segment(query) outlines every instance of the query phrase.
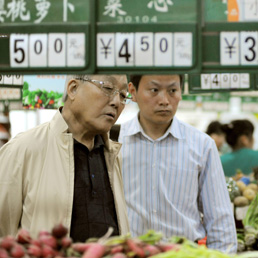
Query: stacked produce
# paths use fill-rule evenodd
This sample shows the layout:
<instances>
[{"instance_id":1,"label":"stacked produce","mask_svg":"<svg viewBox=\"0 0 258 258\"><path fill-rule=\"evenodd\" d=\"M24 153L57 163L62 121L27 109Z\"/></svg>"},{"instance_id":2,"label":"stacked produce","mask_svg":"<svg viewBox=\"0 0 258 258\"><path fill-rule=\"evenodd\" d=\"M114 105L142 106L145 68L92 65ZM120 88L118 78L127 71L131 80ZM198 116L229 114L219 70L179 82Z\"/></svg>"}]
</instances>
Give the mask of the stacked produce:
<instances>
[{"instance_id":1,"label":"stacked produce","mask_svg":"<svg viewBox=\"0 0 258 258\"><path fill-rule=\"evenodd\" d=\"M144 235L134 238L129 235L123 236L109 237L112 233L112 229L109 230L106 235L98 239L88 239L88 241L84 243L78 242L74 243L67 235L67 230L61 223L60 225L55 226L51 232L41 231L36 239L31 238L29 232L23 229L19 230L17 237L7 236L1 239L0 240L0 258L7 258L11 257L18 258L59 258L66 257L77 258L75 257L84 258L143 258L147 257L158 258L249 258L258 257L258 251L251 254L237 255L231 255L207 248L204 245L200 246L182 237L172 237L169 243L164 243L161 241L162 235L152 230L149 231Z\"/></svg>"},{"instance_id":2,"label":"stacked produce","mask_svg":"<svg viewBox=\"0 0 258 258\"><path fill-rule=\"evenodd\" d=\"M228 189L231 202L233 202L236 207L242 207L247 206L250 204L257 194L258 190L258 186L257 184L252 182L248 177L242 176L242 174L238 174L240 175L233 177L235 178L228 177L230 178L226 178L227 187Z\"/></svg>"},{"instance_id":3,"label":"stacked produce","mask_svg":"<svg viewBox=\"0 0 258 258\"><path fill-rule=\"evenodd\" d=\"M31 238L29 232L24 229L20 229L16 238L9 236L0 239L0 258L6 258L11 257L20 258L24 257L25 258L29 257L48 258L57 257L55 258L68 257L97 258L100 257L116 258L131 257L149 257L172 249L176 251L180 249L180 245L171 243L162 243L156 244L161 240L162 235L151 230L146 234L133 239L130 235L123 236L109 237L112 233L112 229L109 230L106 235L99 239L89 239L86 243L74 242L67 235L67 228L60 224L55 226L51 232L41 231L36 239Z\"/></svg>"},{"instance_id":4,"label":"stacked produce","mask_svg":"<svg viewBox=\"0 0 258 258\"><path fill-rule=\"evenodd\" d=\"M258 250L258 193L251 203L248 209L245 217L243 220L244 229L243 232L239 232L237 235L238 239L238 251L253 250Z\"/></svg>"}]
</instances>

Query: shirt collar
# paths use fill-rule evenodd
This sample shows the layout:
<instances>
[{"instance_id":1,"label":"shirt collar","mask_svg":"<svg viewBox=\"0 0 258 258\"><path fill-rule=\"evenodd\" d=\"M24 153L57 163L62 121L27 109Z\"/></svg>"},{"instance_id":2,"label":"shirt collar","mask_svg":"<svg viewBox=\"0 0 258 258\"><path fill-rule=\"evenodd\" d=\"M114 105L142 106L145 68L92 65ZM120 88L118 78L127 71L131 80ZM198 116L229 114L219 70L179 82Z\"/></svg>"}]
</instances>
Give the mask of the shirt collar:
<instances>
[{"instance_id":1,"label":"shirt collar","mask_svg":"<svg viewBox=\"0 0 258 258\"><path fill-rule=\"evenodd\" d=\"M96 135L94 139L94 145L93 149L96 149L102 146L104 146L104 142L102 137L100 136L102 135ZM73 138L74 140L74 144L81 144L81 143L77 141L77 140Z\"/></svg>"},{"instance_id":2,"label":"shirt collar","mask_svg":"<svg viewBox=\"0 0 258 258\"><path fill-rule=\"evenodd\" d=\"M166 138L169 134L178 139L183 139L185 138L184 135L181 122L174 116L173 120L171 124L163 136L158 139L161 139ZM139 133L140 133L145 136L146 136L142 127L139 122L138 116L139 118L139 112L138 115L133 118L131 123L129 123L126 135L129 136L135 135Z\"/></svg>"}]
</instances>

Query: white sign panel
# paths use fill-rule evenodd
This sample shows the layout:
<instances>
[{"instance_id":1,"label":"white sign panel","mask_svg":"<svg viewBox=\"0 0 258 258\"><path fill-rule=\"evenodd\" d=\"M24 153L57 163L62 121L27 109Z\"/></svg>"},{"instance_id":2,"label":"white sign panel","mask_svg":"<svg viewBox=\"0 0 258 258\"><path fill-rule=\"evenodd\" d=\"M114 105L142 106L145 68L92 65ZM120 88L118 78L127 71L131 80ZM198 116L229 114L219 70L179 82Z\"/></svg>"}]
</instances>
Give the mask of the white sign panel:
<instances>
[{"instance_id":1,"label":"white sign panel","mask_svg":"<svg viewBox=\"0 0 258 258\"><path fill-rule=\"evenodd\" d=\"M98 33L97 36L97 66L100 67L104 66L105 67L110 67L115 66L115 34L113 33Z\"/></svg>"},{"instance_id":2,"label":"white sign panel","mask_svg":"<svg viewBox=\"0 0 258 258\"><path fill-rule=\"evenodd\" d=\"M220 35L220 61L221 65L239 65L240 61L239 63L239 33L237 32L221 32Z\"/></svg>"},{"instance_id":3,"label":"white sign panel","mask_svg":"<svg viewBox=\"0 0 258 258\"><path fill-rule=\"evenodd\" d=\"M220 89L221 87L221 78L220 74L211 74L211 88L214 89Z\"/></svg>"},{"instance_id":4,"label":"white sign panel","mask_svg":"<svg viewBox=\"0 0 258 258\"><path fill-rule=\"evenodd\" d=\"M257 65L258 63L258 43L257 45L258 33L256 32L251 32L244 31L240 32L240 36L241 56L241 65Z\"/></svg>"},{"instance_id":5,"label":"white sign panel","mask_svg":"<svg viewBox=\"0 0 258 258\"><path fill-rule=\"evenodd\" d=\"M119 66L134 66L134 33L116 33L116 40L115 44L116 54L116 65Z\"/></svg>"},{"instance_id":6,"label":"white sign panel","mask_svg":"<svg viewBox=\"0 0 258 258\"><path fill-rule=\"evenodd\" d=\"M246 73L242 74L240 74L240 87L243 88L250 88L250 75Z\"/></svg>"},{"instance_id":7,"label":"white sign panel","mask_svg":"<svg viewBox=\"0 0 258 258\"><path fill-rule=\"evenodd\" d=\"M153 33L143 32L144 33L138 32L140 33L135 33L135 65L138 66L153 66Z\"/></svg>"},{"instance_id":8,"label":"white sign panel","mask_svg":"<svg viewBox=\"0 0 258 258\"><path fill-rule=\"evenodd\" d=\"M4 75L4 84L8 85L12 85L13 83L13 76L11 75Z\"/></svg>"},{"instance_id":9,"label":"white sign panel","mask_svg":"<svg viewBox=\"0 0 258 258\"><path fill-rule=\"evenodd\" d=\"M175 66L192 66L192 33L188 32L184 32L186 33L174 33L174 62Z\"/></svg>"},{"instance_id":10,"label":"white sign panel","mask_svg":"<svg viewBox=\"0 0 258 258\"><path fill-rule=\"evenodd\" d=\"M24 34L11 34L10 37L10 63L11 67L28 67L28 35Z\"/></svg>"},{"instance_id":11,"label":"white sign panel","mask_svg":"<svg viewBox=\"0 0 258 258\"><path fill-rule=\"evenodd\" d=\"M241 9L245 10L244 11L244 15L243 20L248 21L258 21L258 0L243 0L239 2L242 3Z\"/></svg>"},{"instance_id":12,"label":"white sign panel","mask_svg":"<svg viewBox=\"0 0 258 258\"><path fill-rule=\"evenodd\" d=\"M231 88L240 88L240 74L234 73L232 73L231 76Z\"/></svg>"},{"instance_id":13,"label":"white sign panel","mask_svg":"<svg viewBox=\"0 0 258 258\"><path fill-rule=\"evenodd\" d=\"M24 81L23 80L23 76L21 75L13 75L13 85L23 85Z\"/></svg>"},{"instance_id":14,"label":"white sign panel","mask_svg":"<svg viewBox=\"0 0 258 258\"><path fill-rule=\"evenodd\" d=\"M17 100L21 99L21 90L18 88L0 88L0 100L4 100L13 99L11 100L17 99Z\"/></svg>"},{"instance_id":15,"label":"white sign panel","mask_svg":"<svg viewBox=\"0 0 258 258\"><path fill-rule=\"evenodd\" d=\"M83 33L68 33L67 36L67 66L70 67L84 67L85 65L85 34Z\"/></svg>"},{"instance_id":16,"label":"white sign panel","mask_svg":"<svg viewBox=\"0 0 258 258\"><path fill-rule=\"evenodd\" d=\"M229 73L222 73L221 76L221 88L225 89L229 89L230 87L230 78L231 78Z\"/></svg>"},{"instance_id":17,"label":"white sign panel","mask_svg":"<svg viewBox=\"0 0 258 258\"><path fill-rule=\"evenodd\" d=\"M173 42L173 38L172 33L155 33L155 48L154 46L155 51L155 55L154 60L155 66L172 66L173 62L172 63L173 58L172 54L173 46L172 47Z\"/></svg>"},{"instance_id":18,"label":"white sign panel","mask_svg":"<svg viewBox=\"0 0 258 258\"><path fill-rule=\"evenodd\" d=\"M48 40L48 66L51 67L62 67L66 66L66 34L64 33L49 33Z\"/></svg>"},{"instance_id":19,"label":"white sign panel","mask_svg":"<svg viewBox=\"0 0 258 258\"><path fill-rule=\"evenodd\" d=\"M29 38L29 66L32 67L46 67L47 65L47 46L48 42L47 41L47 34L31 34Z\"/></svg>"},{"instance_id":20,"label":"white sign panel","mask_svg":"<svg viewBox=\"0 0 258 258\"><path fill-rule=\"evenodd\" d=\"M201 88L204 89L210 89L211 87L211 75L209 74L201 74Z\"/></svg>"}]
</instances>

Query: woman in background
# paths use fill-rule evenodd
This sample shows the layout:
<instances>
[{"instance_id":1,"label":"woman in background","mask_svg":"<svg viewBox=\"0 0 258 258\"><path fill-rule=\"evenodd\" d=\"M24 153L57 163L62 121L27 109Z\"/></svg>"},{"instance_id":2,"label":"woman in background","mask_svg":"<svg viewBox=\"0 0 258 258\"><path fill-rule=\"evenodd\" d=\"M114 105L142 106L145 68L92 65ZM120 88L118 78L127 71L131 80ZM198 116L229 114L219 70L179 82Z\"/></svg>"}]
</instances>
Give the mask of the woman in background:
<instances>
[{"instance_id":1,"label":"woman in background","mask_svg":"<svg viewBox=\"0 0 258 258\"><path fill-rule=\"evenodd\" d=\"M247 118L242 120L234 120L228 124L223 125L222 128L226 135L226 141L231 148L232 148L232 152L225 154L221 156L221 160L223 167L225 175L229 177L236 175L239 170L244 174L248 175L252 173L254 167L258 166L258 151L253 150L254 139L253 135L254 131L254 126Z\"/></svg>"},{"instance_id":2,"label":"woman in background","mask_svg":"<svg viewBox=\"0 0 258 258\"><path fill-rule=\"evenodd\" d=\"M208 126L206 132L215 142L216 145L219 152L221 152L221 149L225 142L225 133L222 129L222 124L218 121L212 121Z\"/></svg>"}]
</instances>

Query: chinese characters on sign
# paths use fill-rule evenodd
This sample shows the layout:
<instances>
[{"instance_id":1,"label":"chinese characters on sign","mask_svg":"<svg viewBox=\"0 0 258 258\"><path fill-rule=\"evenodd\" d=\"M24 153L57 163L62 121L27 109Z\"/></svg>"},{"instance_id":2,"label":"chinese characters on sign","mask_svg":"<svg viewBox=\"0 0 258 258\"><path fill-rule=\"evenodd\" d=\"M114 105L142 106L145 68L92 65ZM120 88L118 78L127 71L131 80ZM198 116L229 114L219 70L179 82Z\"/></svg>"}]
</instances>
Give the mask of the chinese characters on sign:
<instances>
[{"instance_id":1,"label":"chinese characters on sign","mask_svg":"<svg viewBox=\"0 0 258 258\"><path fill-rule=\"evenodd\" d=\"M111 17L116 17L116 13L118 13L120 15L126 15L126 12L119 8L123 7L122 6L122 4L120 2L120 0L108 0L106 7L105 5L105 10L103 14L105 15L109 15Z\"/></svg>"},{"instance_id":2,"label":"chinese characters on sign","mask_svg":"<svg viewBox=\"0 0 258 258\"><path fill-rule=\"evenodd\" d=\"M155 10L159 12L168 12L168 5L173 5L173 2L170 0L153 0L148 3L148 8L153 8L153 6Z\"/></svg>"},{"instance_id":3,"label":"chinese characters on sign","mask_svg":"<svg viewBox=\"0 0 258 258\"><path fill-rule=\"evenodd\" d=\"M9 22L20 22L18 21L31 22L37 24L41 23L48 15L51 7L51 0L10 0L8 1L4 0L0 0L0 23ZM74 13L76 7L67 0L63 0L63 22L67 22L67 17L69 12ZM34 14L35 10L36 11L35 16ZM37 18L33 19L34 15L35 17Z\"/></svg>"},{"instance_id":4,"label":"chinese characters on sign","mask_svg":"<svg viewBox=\"0 0 258 258\"><path fill-rule=\"evenodd\" d=\"M115 19L116 15L126 15L127 13L127 12L123 10L123 6L122 5L121 0L108 0L106 6L104 7L105 11L104 10L103 15L107 16L107 15ZM169 6L172 6L173 4L174 3L170 0L151 0L147 5L148 8L150 9L154 8L157 12L168 12L169 8Z\"/></svg>"}]
</instances>

